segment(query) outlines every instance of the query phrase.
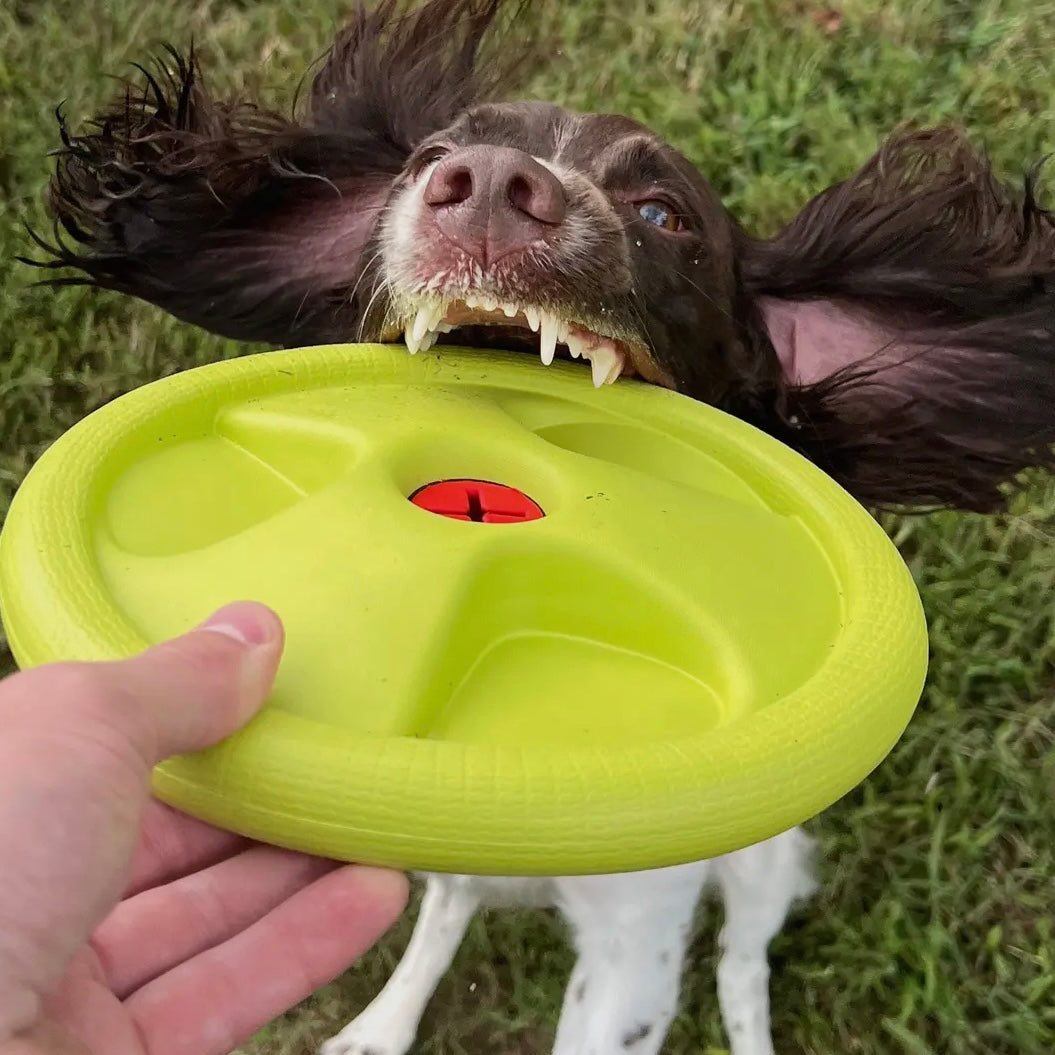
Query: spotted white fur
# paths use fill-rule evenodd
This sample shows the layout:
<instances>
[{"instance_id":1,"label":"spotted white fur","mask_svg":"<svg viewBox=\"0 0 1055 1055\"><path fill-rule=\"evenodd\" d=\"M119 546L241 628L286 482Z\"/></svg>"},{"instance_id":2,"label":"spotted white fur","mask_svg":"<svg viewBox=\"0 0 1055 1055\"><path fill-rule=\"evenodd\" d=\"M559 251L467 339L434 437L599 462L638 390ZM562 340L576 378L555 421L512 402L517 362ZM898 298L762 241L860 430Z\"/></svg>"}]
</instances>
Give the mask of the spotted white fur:
<instances>
[{"instance_id":1,"label":"spotted white fur","mask_svg":"<svg viewBox=\"0 0 1055 1055\"><path fill-rule=\"evenodd\" d=\"M321 1055L404 1055L412 1045L425 1007L456 953L469 922L480 907L556 907L571 925L577 956L564 999L552 1055L657 1055L680 1002L680 980L696 905L705 886L716 886L725 907L717 975L718 1004L732 1055L774 1055L770 1026L768 947L795 902L813 893L812 841L798 828L728 856L665 869L615 875L534 879L429 874L414 933L402 958L383 990L359 1016L321 1048ZM702 994L691 994L694 1005Z\"/></svg>"}]
</instances>

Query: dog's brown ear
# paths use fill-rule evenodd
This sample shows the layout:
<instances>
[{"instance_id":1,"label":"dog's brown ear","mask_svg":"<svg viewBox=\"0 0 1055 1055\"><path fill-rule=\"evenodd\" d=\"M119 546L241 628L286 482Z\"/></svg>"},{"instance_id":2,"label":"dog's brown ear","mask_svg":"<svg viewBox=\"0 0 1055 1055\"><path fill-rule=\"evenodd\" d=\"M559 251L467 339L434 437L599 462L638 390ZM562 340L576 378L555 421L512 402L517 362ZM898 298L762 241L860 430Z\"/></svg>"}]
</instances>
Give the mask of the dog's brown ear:
<instances>
[{"instance_id":1,"label":"dog's brown ear","mask_svg":"<svg viewBox=\"0 0 1055 1055\"><path fill-rule=\"evenodd\" d=\"M248 104L217 101L205 90L196 58L171 51L154 71L143 70L143 87L129 86L122 100L81 135L71 135L60 116L61 148L48 202L57 224L54 243L35 237L50 259L32 262L57 272L74 271L49 280L53 284L88 284L133 295L156 305L179 318L226 336L279 344L318 339L335 330L349 310L348 295L359 275L363 251L392 177L373 163L366 140L350 144L331 135L313 133L278 115Z\"/></svg>"},{"instance_id":2,"label":"dog's brown ear","mask_svg":"<svg viewBox=\"0 0 1055 1055\"><path fill-rule=\"evenodd\" d=\"M775 239L746 241L739 266L756 314L783 365L786 388L781 409L788 438L867 504L878 507L925 508L948 506L981 512L1000 508L1006 497L1006 486L1027 468L1055 468L1055 217L1036 202L1036 172L1026 180L1024 192L1015 195L997 182L986 159L955 129L895 134L859 172L813 199Z\"/></svg>"},{"instance_id":3,"label":"dog's brown ear","mask_svg":"<svg viewBox=\"0 0 1055 1055\"><path fill-rule=\"evenodd\" d=\"M500 0L433 0L409 15L398 0L385 0L368 11L361 4L316 74L305 115L290 119L246 102L216 100L205 87L197 60L170 49L152 71L139 66L144 81L128 86L115 105L76 136L60 121L61 147L49 199L57 230L53 241L34 236L48 259L32 262L56 272L53 284L89 284L139 297L188 322L229 337L285 345L357 338L375 292L368 247L393 182L421 137L439 129L485 85L473 71L482 37L497 12Z\"/></svg>"},{"instance_id":4,"label":"dog's brown ear","mask_svg":"<svg viewBox=\"0 0 1055 1055\"><path fill-rule=\"evenodd\" d=\"M368 9L361 3L338 36L311 84L308 121L315 128L341 133L367 126L377 126L380 137L403 159L427 136L450 125L460 112L472 104L492 98L515 83L529 53L521 40L518 47L500 46L502 37L491 29L503 6L514 11L518 5L498 0L431 0L407 10L406 0L382 0Z\"/></svg>"}]
</instances>

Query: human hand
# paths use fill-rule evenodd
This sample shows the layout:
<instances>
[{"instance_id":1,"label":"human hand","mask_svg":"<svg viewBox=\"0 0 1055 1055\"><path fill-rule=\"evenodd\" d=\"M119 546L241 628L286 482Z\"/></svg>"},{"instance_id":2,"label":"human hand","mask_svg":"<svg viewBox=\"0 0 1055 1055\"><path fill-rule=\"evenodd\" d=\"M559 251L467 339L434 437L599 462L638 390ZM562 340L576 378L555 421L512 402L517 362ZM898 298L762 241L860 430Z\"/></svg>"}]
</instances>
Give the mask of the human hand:
<instances>
[{"instance_id":1,"label":"human hand","mask_svg":"<svg viewBox=\"0 0 1055 1055\"><path fill-rule=\"evenodd\" d=\"M59 664L24 671L0 683L0 1055L225 1055L270 1020L341 973L382 935L407 903L407 880L397 873L329 862L248 842L172 811L150 798L150 770L160 759L213 745L249 720L270 689L284 643L279 618L262 606L242 602L221 610L202 627L124 662Z\"/></svg>"}]
</instances>

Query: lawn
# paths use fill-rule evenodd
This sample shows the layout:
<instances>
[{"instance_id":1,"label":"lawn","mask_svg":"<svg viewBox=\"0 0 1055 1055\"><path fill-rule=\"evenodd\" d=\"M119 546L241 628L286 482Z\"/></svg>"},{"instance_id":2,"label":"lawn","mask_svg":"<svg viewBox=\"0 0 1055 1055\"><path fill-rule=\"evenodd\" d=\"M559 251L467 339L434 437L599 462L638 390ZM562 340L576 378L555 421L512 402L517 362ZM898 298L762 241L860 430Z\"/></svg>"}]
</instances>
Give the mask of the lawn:
<instances>
[{"instance_id":1,"label":"lawn","mask_svg":"<svg viewBox=\"0 0 1055 1055\"><path fill-rule=\"evenodd\" d=\"M873 777L812 825L824 840L823 893L774 944L773 1014L780 1055L1041 1055L1055 1050L1055 620L1055 487L1041 484L1002 518L946 517L889 523L920 584L932 628L933 658L927 694L905 739ZM583 108L626 111L658 128L697 162L740 215L757 228L770 230L812 193L864 160L884 132L900 121L959 120L987 145L1002 172L1012 178L1055 145L1055 4L1050 0L852 0L826 7L806 0L535 0L528 15L553 59L535 72L530 92ZM23 220L41 221L40 198L56 136L51 111L63 98L75 123L114 89L106 74L124 72L162 39L197 41L220 87L258 90L287 107L303 66L322 49L345 0L0 0L0 499L4 508L25 472L50 441L89 410L156 376L247 350L202 334L118 297L28 288L34 276L12 258L27 249ZM479 919L426 1016L419 1052L540 1055L548 1050L570 955L559 924L547 915L522 913ZM378 988L409 933L409 917L367 962L264 1033L245 1050L256 1055L301 1055L359 1009ZM671 1055L724 1051L713 982L715 913L702 912L679 1015L666 1049Z\"/></svg>"}]
</instances>

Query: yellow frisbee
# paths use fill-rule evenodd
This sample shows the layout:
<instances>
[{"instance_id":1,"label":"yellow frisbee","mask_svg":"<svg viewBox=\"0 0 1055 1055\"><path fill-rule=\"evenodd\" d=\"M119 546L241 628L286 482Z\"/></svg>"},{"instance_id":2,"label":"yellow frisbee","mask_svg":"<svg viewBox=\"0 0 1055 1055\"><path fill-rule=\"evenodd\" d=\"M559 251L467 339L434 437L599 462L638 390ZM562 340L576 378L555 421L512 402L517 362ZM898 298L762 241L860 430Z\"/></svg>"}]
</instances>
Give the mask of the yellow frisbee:
<instances>
[{"instance_id":1,"label":"yellow frisbee","mask_svg":"<svg viewBox=\"0 0 1055 1055\"><path fill-rule=\"evenodd\" d=\"M441 349L415 357L389 346L345 345L266 353L196 369L143 387L88 416L47 450L16 496L0 540L0 602L10 643L20 665L123 657L187 629L228 601L253 598L273 606L287 626L287 650L270 702L245 730L202 754L170 760L156 769L156 795L191 814L254 838L336 858L405 868L487 874L570 874L645 869L718 855L776 834L816 814L858 784L894 746L919 700L927 662L926 630L918 593L894 546L868 513L818 469L768 436L710 407L633 380L595 390L586 371L566 363L543 369L524 355Z\"/></svg>"}]
</instances>

